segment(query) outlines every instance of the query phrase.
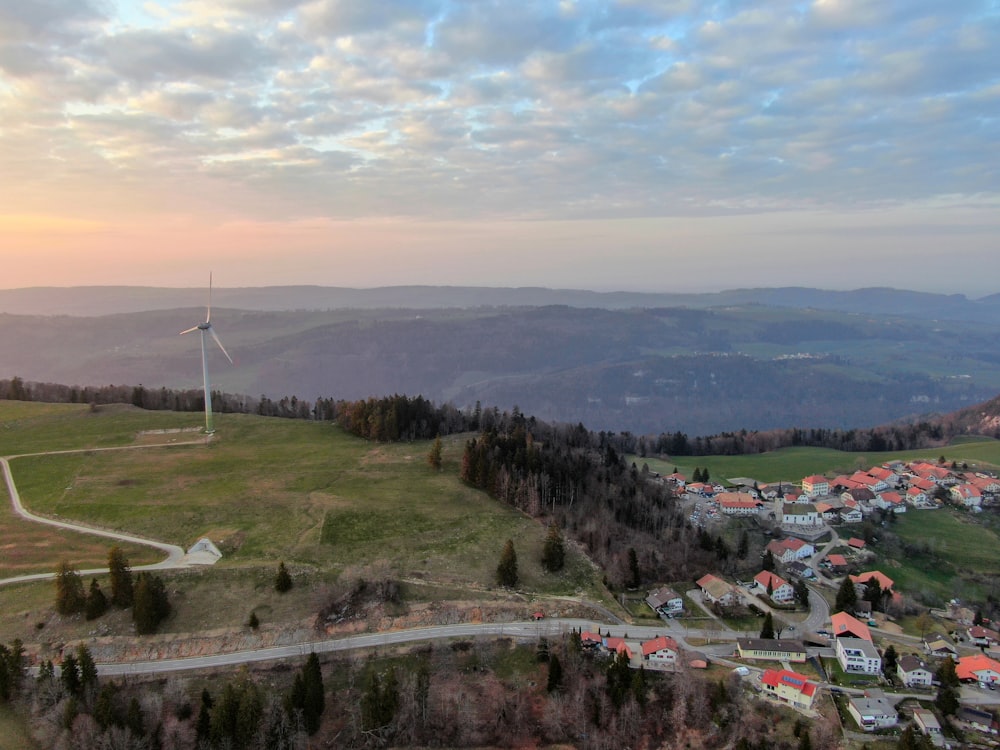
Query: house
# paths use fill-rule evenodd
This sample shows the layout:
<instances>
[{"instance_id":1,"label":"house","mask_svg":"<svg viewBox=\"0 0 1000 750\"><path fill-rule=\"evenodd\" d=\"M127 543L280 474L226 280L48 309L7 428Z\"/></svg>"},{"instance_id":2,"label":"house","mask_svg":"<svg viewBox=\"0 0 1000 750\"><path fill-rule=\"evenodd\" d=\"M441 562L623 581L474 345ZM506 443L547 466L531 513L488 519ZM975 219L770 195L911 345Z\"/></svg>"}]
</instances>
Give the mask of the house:
<instances>
[{"instance_id":1,"label":"house","mask_svg":"<svg viewBox=\"0 0 1000 750\"><path fill-rule=\"evenodd\" d=\"M740 658L754 660L767 660L798 663L804 663L807 658L806 647L802 641L782 639L737 638L737 653Z\"/></svg>"},{"instance_id":2,"label":"house","mask_svg":"<svg viewBox=\"0 0 1000 750\"><path fill-rule=\"evenodd\" d=\"M700 495L706 497L711 497L714 493L714 489L711 485L699 482L686 485L686 493Z\"/></svg>"},{"instance_id":3,"label":"house","mask_svg":"<svg viewBox=\"0 0 1000 750\"><path fill-rule=\"evenodd\" d=\"M845 556L835 553L827 555L826 559L832 572L839 574L843 572L847 569L847 562Z\"/></svg>"},{"instance_id":4,"label":"house","mask_svg":"<svg viewBox=\"0 0 1000 750\"><path fill-rule=\"evenodd\" d=\"M1000 632L981 626L972 626L967 629L967 634L970 641L974 644L980 646L991 646L1000 643Z\"/></svg>"},{"instance_id":5,"label":"house","mask_svg":"<svg viewBox=\"0 0 1000 750\"><path fill-rule=\"evenodd\" d=\"M811 528L824 525L821 515L816 511L815 506L809 503L783 503L781 513L781 522L782 526L791 527L807 527Z\"/></svg>"},{"instance_id":6,"label":"house","mask_svg":"<svg viewBox=\"0 0 1000 750\"><path fill-rule=\"evenodd\" d=\"M899 720L893 705L882 690L865 691L863 696L853 695L849 697L848 706L848 711L863 731L871 732L876 730L895 726Z\"/></svg>"},{"instance_id":7,"label":"house","mask_svg":"<svg viewBox=\"0 0 1000 750\"><path fill-rule=\"evenodd\" d=\"M811 498L827 495L830 491L830 486L827 478L819 475L814 475L803 478L802 482L802 489L804 494Z\"/></svg>"},{"instance_id":8,"label":"house","mask_svg":"<svg viewBox=\"0 0 1000 750\"><path fill-rule=\"evenodd\" d=\"M949 495L954 502L968 508L979 508L982 504L982 494L977 486L967 483L954 485L949 491Z\"/></svg>"},{"instance_id":9,"label":"house","mask_svg":"<svg viewBox=\"0 0 1000 750\"><path fill-rule=\"evenodd\" d=\"M722 492L717 496L717 500L721 513L732 516L755 516L763 506L762 502L747 493L739 492Z\"/></svg>"},{"instance_id":10,"label":"house","mask_svg":"<svg viewBox=\"0 0 1000 750\"><path fill-rule=\"evenodd\" d=\"M810 709L816 693L817 684L808 680L806 676L784 669L779 671L771 669L766 669L761 678L761 687L763 692L795 707Z\"/></svg>"},{"instance_id":11,"label":"house","mask_svg":"<svg viewBox=\"0 0 1000 750\"><path fill-rule=\"evenodd\" d=\"M824 520L829 523L834 523L840 520L840 509L827 502L816 502L814 504L818 512Z\"/></svg>"},{"instance_id":12,"label":"house","mask_svg":"<svg viewBox=\"0 0 1000 750\"><path fill-rule=\"evenodd\" d=\"M854 583L856 588L861 590L859 594L863 593L863 589L868 586L871 580L875 578L883 592L892 590L894 584L894 580L879 571L875 570L861 573L857 575L851 575L850 580Z\"/></svg>"},{"instance_id":13,"label":"house","mask_svg":"<svg viewBox=\"0 0 1000 750\"><path fill-rule=\"evenodd\" d=\"M880 674L882 662L881 657L872 642L858 638L846 637L841 637L836 639L835 647L837 660L845 672L875 675Z\"/></svg>"},{"instance_id":14,"label":"house","mask_svg":"<svg viewBox=\"0 0 1000 750\"><path fill-rule=\"evenodd\" d=\"M845 506L840 510L839 514L840 522L844 524L850 524L861 523L863 520L863 514L859 507L850 507L845 501Z\"/></svg>"},{"instance_id":15,"label":"house","mask_svg":"<svg viewBox=\"0 0 1000 750\"><path fill-rule=\"evenodd\" d=\"M781 577L770 571L762 571L754 577L755 586L754 587L758 592L767 594L774 602L788 602L794 600L794 588Z\"/></svg>"},{"instance_id":16,"label":"house","mask_svg":"<svg viewBox=\"0 0 1000 750\"><path fill-rule=\"evenodd\" d=\"M870 468L867 473L871 476L884 482L890 487L894 487L898 486L900 479L899 475L885 466L883 466Z\"/></svg>"},{"instance_id":17,"label":"house","mask_svg":"<svg viewBox=\"0 0 1000 750\"><path fill-rule=\"evenodd\" d=\"M603 637L600 633L596 633L588 631L583 631L580 633L581 647L592 649L603 645Z\"/></svg>"},{"instance_id":18,"label":"house","mask_svg":"<svg viewBox=\"0 0 1000 750\"><path fill-rule=\"evenodd\" d=\"M906 506L903 495L894 491L883 491L876 496L876 504L884 510L891 510L896 513L906 513Z\"/></svg>"},{"instance_id":19,"label":"house","mask_svg":"<svg viewBox=\"0 0 1000 750\"><path fill-rule=\"evenodd\" d=\"M967 681L975 681L988 684L1000 685L1000 663L984 654L976 654L976 655L963 657L959 659L956 665L956 672L960 680Z\"/></svg>"},{"instance_id":20,"label":"house","mask_svg":"<svg viewBox=\"0 0 1000 750\"><path fill-rule=\"evenodd\" d=\"M676 665L680 650L678 644L674 639L665 636L661 636L645 642L641 644L643 662L659 666L672 666Z\"/></svg>"},{"instance_id":21,"label":"house","mask_svg":"<svg viewBox=\"0 0 1000 750\"><path fill-rule=\"evenodd\" d=\"M943 741L942 728L933 711L921 708L917 708L912 711L914 723L921 733L931 738L932 743L936 745L943 745Z\"/></svg>"},{"instance_id":22,"label":"house","mask_svg":"<svg viewBox=\"0 0 1000 750\"><path fill-rule=\"evenodd\" d=\"M847 545L855 549L862 550L865 548L866 544L865 540L857 538L852 537L848 539Z\"/></svg>"},{"instance_id":23,"label":"house","mask_svg":"<svg viewBox=\"0 0 1000 750\"><path fill-rule=\"evenodd\" d=\"M897 674L901 682L907 687L931 687L934 678L934 674L929 668L927 664L917 657L912 655L907 655L900 657L897 663Z\"/></svg>"},{"instance_id":24,"label":"house","mask_svg":"<svg viewBox=\"0 0 1000 750\"><path fill-rule=\"evenodd\" d=\"M787 573L791 576L800 579L811 579L815 578L815 574L812 568L802 561L797 560L787 564Z\"/></svg>"},{"instance_id":25,"label":"house","mask_svg":"<svg viewBox=\"0 0 1000 750\"><path fill-rule=\"evenodd\" d=\"M733 585L711 574L707 574L698 580L696 584L701 591L704 600L710 603L717 604L721 606L732 606L736 604L739 598L738 593Z\"/></svg>"},{"instance_id":26,"label":"house","mask_svg":"<svg viewBox=\"0 0 1000 750\"><path fill-rule=\"evenodd\" d=\"M873 476L867 472L859 471L853 474L849 479L859 485L866 488L875 494L889 489L888 484L884 481Z\"/></svg>"},{"instance_id":27,"label":"house","mask_svg":"<svg viewBox=\"0 0 1000 750\"><path fill-rule=\"evenodd\" d=\"M873 641L870 631L867 625L845 612L839 612L831 615L831 625L833 634L835 638L847 637L858 638L871 642Z\"/></svg>"},{"instance_id":28,"label":"house","mask_svg":"<svg viewBox=\"0 0 1000 750\"><path fill-rule=\"evenodd\" d=\"M682 597L670 588L666 587L661 587L650 592L645 601L651 608L659 614L666 615L673 615L683 612L684 604Z\"/></svg>"},{"instance_id":29,"label":"house","mask_svg":"<svg viewBox=\"0 0 1000 750\"><path fill-rule=\"evenodd\" d=\"M787 538L780 540L773 540L769 542L765 549L772 552L774 559L786 564L796 560L802 560L810 557L815 553L815 549L813 545L800 539L792 538Z\"/></svg>"},{"instance_id":30,"label":"house","mask_svg":"<svg viewBox=\"0 0 1000 750\"><path fill-rule=\"evenodd\" d=\"M606 650L613 653L618 654L624 653L631 662L633 655L633 647L622 638L607 636L603 640L603 645Z\"/></svg>"},{"instance_id":31,"label":"house","mask_svg":"<svg viewBox=\"0 0 1000 750\"><path fill-rule=\"evenodd\" d=\"M906 490L905 497L907 502L916 508L925 508L932 504L930 498L926 492L920 488L915 486L911 486Z\"/></svg>"},{"instance_id":32,"label":"house","mask_svg":"<svg viewBox=\"0 0 1000 750\"><path fill-rule=\"evenodd\" d=\"M1000 724L991 712L965 705L959 707L955 717L959 723L971 729L984 733L997 735L1000 731Z\"/></svg>"},{"instance_id":33,"label":"house","mask_svg":"<svg viewBox=\"0 0 1000 750\"><path fill-rule=\"evenodd\" d=\"M925 652L934 657L949 657L957 659L958 653L954 645L944 636L936 633L924 636L923 643Z\"/></svg>"},{"instance_id":34,"label":"house","mask_svg":"<svg viewBox=\"0 0 1000 750\"><path fill-rule=\"evenodd\" d=\"M852 614L863 622L866 622L872 618L872 606L871 602L860 599L853 605L853 612Z\"/></svg>"}]
</instances>

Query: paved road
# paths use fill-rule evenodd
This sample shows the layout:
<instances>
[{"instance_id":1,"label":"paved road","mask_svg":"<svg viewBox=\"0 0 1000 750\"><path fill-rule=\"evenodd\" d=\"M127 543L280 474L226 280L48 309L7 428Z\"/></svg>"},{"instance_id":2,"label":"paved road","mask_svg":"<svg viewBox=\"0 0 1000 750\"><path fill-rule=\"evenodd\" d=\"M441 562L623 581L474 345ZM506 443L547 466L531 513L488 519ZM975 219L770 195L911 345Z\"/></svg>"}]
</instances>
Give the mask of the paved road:
<instances>
[{"instance_id":1,"label":"paved road","mask_svg":"<svg viewBox=\"0 0 1000 750\"><path fill-rule=\"evenodd\" d=\"M130 450L204 444L205 440L197 440L173 443L136 446L127 446L56 451L0 457L0 464L15 514L26 520L76 532L99 536L117 541L133 543L153 547L166 553L166 558L158 563L134 567L133 570L162 570L188 567L188 563L184 560L185 552L181 547L133 535L48 518L34 514L25 508L20 498L10 467L9 460L31 456L61 455L109 451ZM12 584L30 581L53 579L56 573L39 573L0 579L0 585ZM80 575L93 575L107 572L107 567L80 571Z\"/></svg>"}]
</instances>

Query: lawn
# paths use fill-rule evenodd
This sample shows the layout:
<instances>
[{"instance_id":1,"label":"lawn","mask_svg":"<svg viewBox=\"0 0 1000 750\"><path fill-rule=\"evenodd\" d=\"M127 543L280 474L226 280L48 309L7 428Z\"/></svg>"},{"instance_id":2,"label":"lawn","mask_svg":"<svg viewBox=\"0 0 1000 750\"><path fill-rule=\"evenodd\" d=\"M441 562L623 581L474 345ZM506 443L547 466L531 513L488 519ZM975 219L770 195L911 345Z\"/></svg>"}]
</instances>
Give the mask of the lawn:
<instances>
[{"instance_id":1,"label":"lawn","mask_svg":"<svg viewBox=\"0 0 1000 750\"><path fill-rule=\"evenodd\" d=\"M762 483L782 480L796 482L811 474L848 473L892 460L911 460L921 458L934 460L943 455L948 462L954 461L993 468L1000 466L1000 441L984 438L971 442L964 438L947 447L909 451L868 453L851 453L824 448L804 447L791 447L759 454L739 456L679 456L672 459L643 458L631 455L626 458L640 467L645 463L653 471L669 475L675 467L686 476L692 476L695 468L707 468L713 481L722 481L734 477L751 477Z\"/></svg>"}]
</instances>

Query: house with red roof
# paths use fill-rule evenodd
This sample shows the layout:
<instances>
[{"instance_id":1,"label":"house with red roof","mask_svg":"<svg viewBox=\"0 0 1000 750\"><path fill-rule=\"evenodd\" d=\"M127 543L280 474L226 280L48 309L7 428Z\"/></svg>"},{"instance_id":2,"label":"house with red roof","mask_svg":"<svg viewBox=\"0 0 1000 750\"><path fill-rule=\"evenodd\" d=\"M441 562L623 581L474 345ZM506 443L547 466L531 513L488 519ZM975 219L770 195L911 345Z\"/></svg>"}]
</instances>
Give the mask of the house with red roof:
<instances>
[{"instance_id":1,"label":"house with red roof","mask_svg":"<svg viewBox=\"0 0 1000 750\"><path fill-rule=\"evenodd\" d=\"M661 666L672 666L676 665L680 650L678 644L674 639L665 636L661 636L651 640L642 642L641 646L642 650L642 657L643 661L652 665Z\"/></svg>"},{"instance_id":2,"label":"house with red roof","mask_svg":"<svg viewBox=\"0 0 1000 750\"><path fill-rule=\"evenodd\" d=\"M905 496L906 502L916 508L924 508L932 506L933 504L927 492L915 486L911 486L906 491Z\"/></svg>"},{"instance_id":3,"label":"house with red roof","mask_svg":"<svg viewBox=\"0 0 1000 750\"><path fill-rule=\"evenodd\" d=\"M817 684L811 681L805 676L790 670L780 670L766 669L761 678L761 687L763 692L795 707L807 709L811 708L816 692Z\"/></svg>"},{"instance_id":4,"label":"house with red roof","mask_svg":"<svg viewBox=\"0 0 1000 750\"><path fill-rule=\"evenodd\" d=\"M893 471L883 466L879 466L870 468L867 473L871 476L884 482L891 487L899 486L900 476Z\"/></svg>"},{"instance_id":5,"label":"house with red roof","mask_svg":"<svg viewBox=\"0 0 1000 750\"><path fill-rule=\"evenodd\" d=\"M976 486L968 483L964 483L953 486L949 491L949 495L954 502L968 508L980 508L982 504L982 493Z\"/></svg>"},{"instance_id":6,"label":"house with red roof","mask_svg":"<svg viewBox=\"0 0 1000 750\"><path fill-rule=\"evenodd\" d=\"M765 549L771 552L774 559L786 564L798 560L809 558L815 553L815 549L813 545L800 539L794 538L788 538L780 540L773 540L769 542Z\"/></svg>"},{"instance_id":7,"label":"house with red roof","mask_svg":"<svg viewBox=\"0 0 1000 750\"><path fill-rule=\"evenodd\" d=\"M1000 632L981 626L969 626L967 632L969 639L973 644L981 646L990 646L1000 643Z\"/></svg>"},{"instance_id":8,"label":"house with red roof","mask_svg":"<svg viewBox=\"0 0 1000 750\"><path fill-rule=\"evenodd\" d=\"M903 495L894 491L883 491L876 496L876 504L883 509L887 510L891 510L897 513L906 513L906 506Z\"/></svg>"},{"instance_id":9,"label":"house with red roof","mask_svg":"<svg viewBox=\"0 0 1000 750\"><path fill-rule=\"evenodd\" d=\"M956 673L961 681L976 681L989 684L1000 685L1000 662L988 657L984 654L975 654L977 655L961 657L956 665Z\"/></svg>"},{"instance_id":10,"label":"house with red roof","mask_svg":"<svg viewBox=\"0 0 1000 750\"><path fill-rule=\"evenodd\" d=\"M869 571L850 576L851 581L856 585L866 586L872 579L877 580L882 591L892 590L894 583L893 579L881 572L876 570L874 571Z\"/></svg>"},{"instance_id":11,"label":"house with red roof","mask_svg":"<svg viewBox=\"0 0 1000 750\"><path fill-rule=\"evenodd\" d=\"M869 627L846 612L839 612L831 615L831 626L834 637L848 637L859 638L873 643L873 640Z\"/></svg>"},{"instance_id":12,"label":"house with red roof","mask_svg":"<svg viewBox=\"0 0 1000 750\"><path fill-rule=\"evenodd\" d=\"M832 572L837 573L843 572L847 568L848 564L844 555L833 553L827 555L826 559L830 566Z\"/></svg>"},{"instance_id":13,"label":"house with red roof","mask_svg":"<svg viewBox=\"0 0 1000 750\"><path fill-rule=\"evenodd\" d=\"M876 494L889 489L888 484L884 481L875 477L864 471L857 471L849 478L854 482L861 486L866 488Z\"/></svg>"},{"instance_id":14,"label":"house with red roof","mask_svg":"<svg viewBox=\"0 0 1000 750\"><path fill-rule=\"evenodd\" d=\"M830 485L829 481L826 477L818 475L812 475L802 479L802 489L804 494L811 498L828 495L830 491Z\"/></svg>"},{"instance_id":15,"label":"house with red roof","mask_svg":"<svg viewBox=\"0 0 1000 750\"><path fill-rule=\"evenodd\" d=\"M848 540L847 544L851 547L860 550L865 548L866 542L862 539L852 537Z\"/></svg>"},{"instance_id":16,"label":"house with red roof","mask_svg":"<svg viewBox=\"0 0 1000 750\"><path fill-rule=\"evenodd\" d=\"M766 594L770 588L770 598L776 602L787 602L794 599L794 588L781 577L770 571L762 571L754 577L755 588L758 592Z\"/></svg>"},{"instance_id":17,"label":"house with red roof","mask_svg":"<svg viewBox=\"0 0 1000 750\"><path fill-rule=\"evenodd\" d=\"M722 492L717 497L717 501L721 512L726 515L745 516L753 516L758 514L761 507L763 507L763 503L749 494L741 492Z\"/></svg>"}]
</instances>

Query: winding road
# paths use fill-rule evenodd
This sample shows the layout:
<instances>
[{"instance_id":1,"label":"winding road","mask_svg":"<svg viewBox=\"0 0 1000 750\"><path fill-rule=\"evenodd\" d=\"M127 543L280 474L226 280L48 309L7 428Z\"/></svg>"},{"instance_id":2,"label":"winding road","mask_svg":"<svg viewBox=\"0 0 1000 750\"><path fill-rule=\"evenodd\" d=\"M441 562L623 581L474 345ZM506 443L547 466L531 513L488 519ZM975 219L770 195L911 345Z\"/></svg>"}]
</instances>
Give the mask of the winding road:
<instances>
[{"instance_id":1,"label":"winding road","mask_svg":"<svg viewBox=\"0 0 1000 750\"><path fill-rule=\"evenodd\" d=\"M0 464L15 514L28 521L39 523L70 531L98 536L122 542L132 543L156 548L166 554L166 558L160 562L141 566L135 566L132 570L163 570L185 568L191 565L185 558L185 550L178 546L129 534L57 520L37 515L25 508L22 502L14 480L9 461L18 458L37 456L44 456L145 449L204 444L205 439L172 443L167 445L159 444L66 450L15 455L0 457ZM56 573L38 573L0 579L0 586L55 578ZM82 575L94 575L108 572L107 567L78 571Z\"/></svg>"}]
</instances>

